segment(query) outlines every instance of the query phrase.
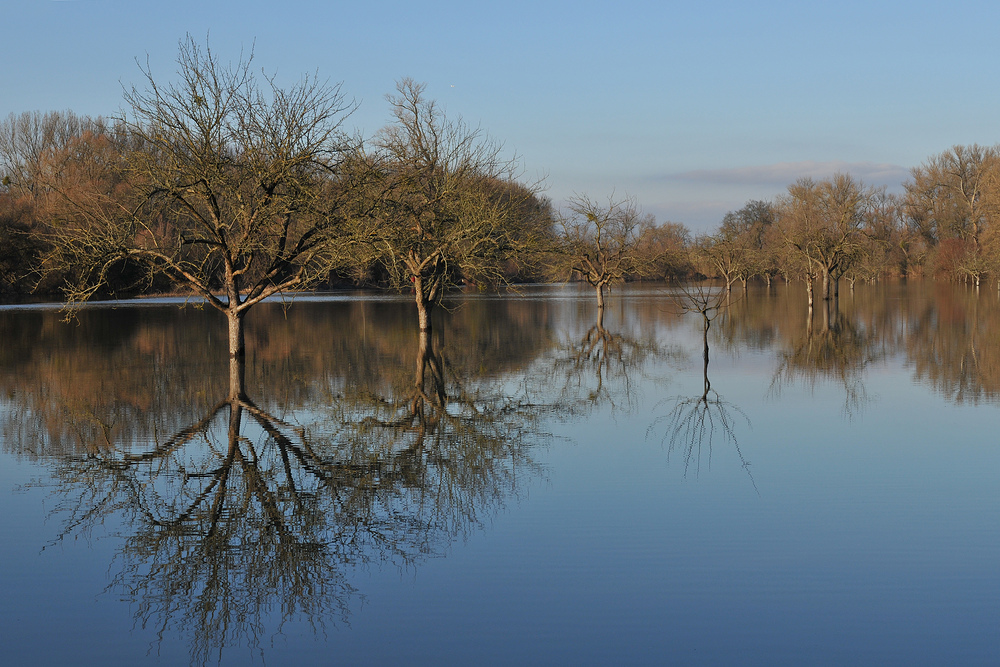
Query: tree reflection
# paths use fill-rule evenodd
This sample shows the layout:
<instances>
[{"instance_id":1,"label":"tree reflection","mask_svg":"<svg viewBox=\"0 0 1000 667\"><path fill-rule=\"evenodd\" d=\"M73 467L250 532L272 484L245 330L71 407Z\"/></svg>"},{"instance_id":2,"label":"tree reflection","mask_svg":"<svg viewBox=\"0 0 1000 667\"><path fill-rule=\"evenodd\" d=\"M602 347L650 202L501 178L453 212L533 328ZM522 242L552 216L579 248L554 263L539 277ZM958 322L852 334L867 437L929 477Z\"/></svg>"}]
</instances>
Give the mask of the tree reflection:
<instances>
[{"instance_id":1,"label":"tree reflection","mask_svg":"<svg viewBox=\"0 0 1000 667\"><path fill-rule=\"evenodd\" d=\"M804 379L812 386L820 379L833 379L844 389L843 413L849 417L859 414L869 401L864 381L865 370L869 364L885 355L877 337L857 324L841 312L835 299L821 303L820 309L822 320L817 332L812 308L809 309L804 333L778 352L778 365L771 384L771 392L779 396L786 382Z\"/></svg>"},{"instance_id":2,"label":"tree reflection","mask_svg":"<svg viewBox=\"0 0 1000 667\"><path fill-rule=\"evenodd\" d=\"M623 331L612 331L605 327L605 307L598 307L596 321L581 336L566 341L555 349L549 365L544 365L539 374L544 384L555 383L558 394L558 403L563 414L577 414L603 404L610 406L612 410L633 410L637 397L634 388L634 376L651 359L669 357L669 352L660 347L653 336L633 335Z\"/></svg>"},{"instance_id":3,"label":"tree reflection","mask_svg":"<svg viewBox=\"0 0 1000 667\"><path fill-rule=\"evenodd\" d=\"M693 469L696 475L700 474L703 460L711 464L713 445L718 436L732 445L755 490L756 486L747 461L742 452L736 434L737 416L749 426L750 420L740 408L724 400L712 387L709 377L710 352L709 333L712 321L733 303L732 294L726 290L698 284L679 284L672 296L676 307L685 312L698 313L701 317L703 372L702 393L691 397L679 396L669 399L674 405L667 415L658 418L649 426L649 432L657 431L665 425L666 431L662 438L668 447L668 461L678 451L682 459L685 477Z\"/></svg>"},{"instance_id":4,"label":"tree reflection","mask_svg":"<svg viewBox=\"0 0 1000 667\"><path fill-rule=\"evenodd\" d=\"M60 413L59 432L75 432L92 445L69 450L60 447L51 461L54 477L50 491L60 500L55 512L63 522L59 540L89 533L102 525L117 525L120 540L109 591L134 605L136 624L156 631L161 641L170 631L190 635L191 662L204 663L219 659L227 648L245 645L259 652L266 639L290 621L304 621L320 632L330 623L344 622L360 593L350 584L354 570L367 565L412 568L431 555L442 553L454 537L478 526L483 516L500 509L522 480L539 471L529 452L540 437L534 423L540 411L504 391L503 376L486 377L480 368L451 365L432 334L421 331L414 371L385 366L382 385L357 384L339 375L317 376L312 384L326 388L323 399L280 414L252 400L245 389L246 366L238 356L230 362L225 396L184 427L163 431L172 419L151 420L151 428L119 428L114 407L121 402L96 395L87 410Z\"/></svg>"},{"instance_id":5,"label":"tree reflection","mask_svg":"<svg viewBox=\"0 0 1000 667\"><path fill-rule=\"evenodd\" d=\"M1000 396L1000 348L995 343L996 332L1000 324L1000 297L995 293L965 288L964 286L935 284L931 298L914 305L907 320L906 354L915 378L928 383L948 399L956 403L978 404L982 402L996 402Z\"/></svg>"}]
</instances>

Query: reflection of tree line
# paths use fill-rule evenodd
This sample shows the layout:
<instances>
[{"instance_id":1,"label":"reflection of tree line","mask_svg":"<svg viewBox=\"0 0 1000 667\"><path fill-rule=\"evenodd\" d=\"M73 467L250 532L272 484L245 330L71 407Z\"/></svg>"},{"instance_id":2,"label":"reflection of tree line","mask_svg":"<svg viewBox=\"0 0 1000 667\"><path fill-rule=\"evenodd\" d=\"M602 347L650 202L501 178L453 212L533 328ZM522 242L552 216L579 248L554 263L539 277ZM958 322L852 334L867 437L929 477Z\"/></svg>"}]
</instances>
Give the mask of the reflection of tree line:
<instances>
[{"instance_id":1,"label":"reflection of tree line","mask_svg":"<svg viewBox=\"0 0 1000 667\"><path fill-rule=\"evenodd\" d=\"M498 508L537 470L530 456L544 414L564 410L574 413L602 404L632 407L632 375L665 352L660 342L628 332L629 326L606 326L602 312L581 311L579 335L562 344L549 338L554 303L541 300L470 302L448 313L435 331L416 334L406 310L393 303L367 302L258 308L248 328L252 352L245 365L219 366L227 345L208 312L148 309L81 312L77 325L62 324L56 312L0 314L0 390L6 448L52 462L67 537L119 513L127 519L113 589L134 601L142 624L194 632L193 651L199 661L226 645L260 642L270 610L318 624L346 613L352 599L349 568L366 563L415 564ZM753 293L726 305L712 324L715 345L775 348L779 360L775 381L834 379L844 385L848 410L857 406L867 365L890 354L905 354L918 375L958 401L996 396L997 351L984 342L1000 316L997 302L940 284L935 291L864 289L807 318L801 300ZM715 431L735 444L734 417L743 413L720 397L709 380L709 321L705 318L702 392L675 398L672 413L654 424L689 466L697 466ZM675 327L677 315L649 300L639 302L629 325ZM541 372L552 395L517 395L518 377Z\"/></svg>"},{"instance_id":2,"label":"reflection of tree line","mask_svg":"<svg viewBox=\"0 0 1000 667\"><path fill-rule=\"evenodd\" d=\"M155 433L172 432L198 420L228 388L225 331L218 328L212 312L189 307L181 311L171 308L124 308L116 311L84 310L73 323L64 323L60 313L48 311L0 312L0 397L6 396L12 408L32 415L15 426L32 430L32 441L46 445L40 453L87 452L101 442L139 441ZM278 306L263 306L251 314L247 334L252 346L246 369L246 391L270 405L301 406L325 399L333 387L349 377L352 385L380 395L401 391L412 383L411 368L419 348L410 313L398 303L347 302L340 304L299 304L285 312ZM540 333L550 317L543 301L494 304L489 316L494 326L485 326L481 304L470 303L454 310L446 319L440 335L459 344L450 346L448 360L459 372L494 377L517 370L549 343Z\"/></svg>"},{"instance_id":3,"label":"reflection of tree line","mask_svg":"<svg viewBox=\"0 0 1000 667\"><path fill-rule=\"evenodd\" d=\"M812 387L821 379L830 380L841 386L844 392L844 411L847 416L862 410L868 398L864 383L864 375L868 365L882 358L884 347L873 333L842 313L838 307L837 299L820 302L818 315L809 307L805 321L805 333L779 351L779 363L774 375L771 386L773 392L780 394L785 383L803 379Z\"/></svg>"},{"instance_id":4,"label":"reflection of tree line","mask_svg":"<svg viewBox=\"0 0 1000 667\"><path fill-rule=\"evenodd\" d=\"M826 379L844 386L846 410L851 413L865 402L864 375L868 365L899 354L913 370L915 380L927 383L950 400L961 402L1000 399L1000 346L993 344L991 333L1000 330L1000 300L995 293L979 293L959 285L915 282L860 287L839 299L817 304L815 312L809 312L795 285L786 289L796 290L788 296L776 291L753 290L719 318L719 344L734 350L744 345L756 349L777 351L778 359L774 389L798 378L810 383Z\"/></svg>"}]
</instances>

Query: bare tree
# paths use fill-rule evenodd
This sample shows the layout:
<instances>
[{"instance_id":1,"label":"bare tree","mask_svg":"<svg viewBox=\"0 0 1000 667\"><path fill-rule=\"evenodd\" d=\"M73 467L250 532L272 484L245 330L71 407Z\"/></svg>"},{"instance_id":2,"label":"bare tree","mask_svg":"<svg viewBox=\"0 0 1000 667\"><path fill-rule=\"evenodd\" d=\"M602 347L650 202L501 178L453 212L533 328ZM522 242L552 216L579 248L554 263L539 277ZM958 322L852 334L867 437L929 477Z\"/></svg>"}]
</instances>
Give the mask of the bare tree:
<instances>
[{"instance_id":1,"label":"bare tree","mask_svg":"<svg viewBox=\"0 0 1000 667\"><path fill-rule=\"evenodd\" d=\"M634 198L616 198L613 193L604 203L584 195L577 195L570 199L568 206L569 212L559 218L557 232L557 247L552 257L551 266L554 275L566 279L577 273L595 289L599 309L603 309L605 290L612 284L624 281L629 275L645 275L652 264L650 257L642 251L646 237L653 225L652 216L643 216Z\"/></svg>"},{"instance_id":2,"label":"bare tree","mask_svg":"<svg viewBox=\"0 0 1000 667\"><path fill-rule=\"evenodd\" d=\"M179 44L178 81L162 84L147 65L141 69L148 85L125 91L128 109L119 120L120 159L108 167L120 172L131 188L128 198L115 193L90 193L88 197L66 196L78 211L77 223L54 230L54 263L83 267L82 280L66 287L70 301L85 301L107 278L108 270L123 260L137 261L187 286L228 317L230 357L244 355L243 318L251 307L272 295L325 278L344 253L342 227L349 215L329 198L348 144L340 127L352 108L339 89L309 76L287 89L252 72L253 54L226 65L206 46L198 45L190 36Z\"/></svg>"},{"instance_id":3,"label":"bare tree","mask_svg":"<svg viewBox=\"0 0 1000 667\"><path fill-rule=\"evenodd\" d=\"M846 272L858 255L863 239L867 208L877 191L846 174L835 174L832 179L816 182L811 179L801 179L788 188L789 194L781 203L780 228L787 245L804 265L811 300L811 279L818 275L822 280L821 296L825 300L838 298L838 280Z\"/></svg>"},{"instance_id":4,"label":"bare tree","mask_svg":"<svg viewBox=\"0 0 1000 667\"><path fill-rule=\"evenodd\" d=\"M398 81L396 94L388 96L394 121L380 132L375 153L368 156L369 188L372 210L366 232L372 260L383 264L396 287L412 287L421 330L431 329L431 313L449 287L464 281L490 284L504 281L506 265L532 244L533 232L519 223L528 203L534 198L534 188L517 182L519 164L516 157L508 156L502 144L490 139L481 129L447 117L438 105L425 97L425 85L408 78Z\"/></svg>"}]
</instances>

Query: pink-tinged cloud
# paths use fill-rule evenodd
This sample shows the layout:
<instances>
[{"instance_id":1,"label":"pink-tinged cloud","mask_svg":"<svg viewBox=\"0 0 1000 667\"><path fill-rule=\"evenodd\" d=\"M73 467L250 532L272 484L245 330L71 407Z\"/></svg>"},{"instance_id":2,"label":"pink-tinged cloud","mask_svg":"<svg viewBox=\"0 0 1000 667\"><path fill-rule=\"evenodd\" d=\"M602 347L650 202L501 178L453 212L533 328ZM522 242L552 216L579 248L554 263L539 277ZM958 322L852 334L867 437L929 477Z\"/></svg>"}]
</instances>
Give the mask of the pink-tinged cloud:
<instances>
[{"instance_id":1,"label":"pink-tinged cloud","mask_svg":"<svg viewBox=\"0 0 1000 667\"><path fill-rule=\"evenodd\" d=\"M711 170L696 170L668 175L666 180L690 182L718 185L738 185L767 186L783 188L801 178L809 177L817 180L827 178L837 173L847 173L867 183L877 185L885 185L892 189L899 189L902 183L909 178L909 170L902 166L884 163L831 161L823 162L811 161L786 162L767 165Z\"/></svg>"}]
</instances>

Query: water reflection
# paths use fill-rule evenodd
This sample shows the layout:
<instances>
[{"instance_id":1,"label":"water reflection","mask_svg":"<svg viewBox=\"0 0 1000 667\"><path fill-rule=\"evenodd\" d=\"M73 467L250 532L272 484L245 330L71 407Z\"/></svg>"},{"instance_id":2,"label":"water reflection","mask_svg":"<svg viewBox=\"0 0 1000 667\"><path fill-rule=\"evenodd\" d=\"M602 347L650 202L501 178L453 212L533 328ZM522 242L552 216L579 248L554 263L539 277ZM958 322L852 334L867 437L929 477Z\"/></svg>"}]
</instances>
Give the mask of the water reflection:
<instances>
[{"instance_id":1,"label":"water reflection","mask_svg":"<svg viewBox=\"0 0 1000 667\"><path fill-rule=\"evenodd\" d=\"M304 430L265 412L246 396L237 394L220 401L197 422L147 446L107 447L81 457L66 457L53 467L64 528L59 538L76 536L122 513L122 537L109 590L134 605L136 620L142 627L155 628L161 640L169 629L190 634L192 661L202 663L221 656L222 648L244 644L257 649L262 638L291 618L304 618L321 629L329 617L345 617L354 590L346 581L345 565L383 557L386 551L407 559L420 552L425 538L408 530L390 533L376 520L345 520L342 497L351 488L341 482L342 462L326 457L324 444L306 438ZM266 627L274 609L281 609L276 628Z\"/></svg>"},{"instance_id":2,"label":"water reflection","mask_svg":"<svg viewBox=\"0 0 1000 667\"><path fill-rule=\"evenodd\" d=\"M712 386L709 376L710 351L709 332L713 321L732 307L735 298L729 291L706 284L677 285L671 296L675 307L681 311L698 315L701 332L702 352L702 391L696 396L677 396L667 400L674 405L669 413L654 420L646 433L654 432L666 428L661 440L668 445L668 460L678 451L682 459L685 476L693 470L696 476L700 474L702 462L711 463L713 444L718 436L732 446L756 491L756 484L750 471L750 464L743 455L736 433L736 425L740 420L750 427L750 420L740 408L724 400Z\"/></svg>"},{"instance_id":3,"label":"water reflection","mask_svg":"<svg viewBox=\"0 0 1000 667\"><path fill-rule=\"evenodd\" d=\"M538 376L542 381L542 392L551 392L550 385L555 385L555 399L562 414L577 416L605 404L613 411L634 409L638 397L635 388L635 378L649 362L669 358L673 352L659 344L654 335L642 332L632 333L624 329L612 330L605 326L605 307L598 307L596 321L577 337L570 336L554 349L550 364L539 372Z\"/></svg>"},{"instance_id":4,"label":"water reflection","mask_svg":"<svg viewBox=\"0 0 1000 667\"><path fill-rule=\"evenodd\" d=\"M871 606L870 590L905 618L914 598L880 593L899 587L900 555L909 554L913 582L935 572L912 564L957 553L941 570L984 575L969 562L993 563L976 510L989 505L989 482L968 473L988 469L973 436L943 459L937 444L920 442L922 421L896 440L883 436L934 398L868 415L880 447L842 447L844 437L868 436L821 402L795 401L804 412L786 420L783 405L756 402L776 372L783 398L800 387L823 382L849 398L849 387L868 384L883 363L932 387L939 401L995 401L1000 387L990 331L1000 324L996 295L942 287L858 289L826 316L817 309L810 329L802 293L779 286L735 301L707 327L696 313L677 319L659 287L596 319L590 299L473 300L445 313L433 336L419 337L407 304L372 302L297 304L288 313L263 307L248 322L248 364L233 374L211 312L142 309L81 313L79 324L65 325L55 312L0 313L0 417L5 451L38 464L27 475L53 474L43 489L54 520L10 538L40 545L62 534L61 548L11 566L8 582L30 592L40 610L67 601L112 617L122 599L137 619L132 645L125 647L130 622L94 620L122 656L153 632L166 655L175 644L202 663L250 646L280 662L268 644L276 632L329 628L351 619L355 628L335 635L344 658L391 662L419 642L445 644L446 625L467 642L451 658L484 641L503 663L558 657L559 648L578 645L581 656L614 661L623 627L638 663L650 641L685 642L685 637L643 633L690 615L691 601L701 601L701 617L725 620L686 647L700 650L746 620L725 611L758 604L772 620L807 598L813 603L784 616L827 622L829 610L847 598L828 643L834 647L854 626L854 610ZM470 549L462 571L425 564L492 519L537 480L546 427L588 445L544 452L559 472L525 503L485 549ZM699 486L662 484L664 451L654 439L667 443L671 465L695 476L709 462L767 465L767 495L792 501L749 506L734 515L726 478L719 470ZM108 604L92 605L89 589L68 591L57 569L92 546L95 554L113 545ZM972 601L974 610L989 609L974 594L984 588L942 577L936 609ZM617 419L645 398L677 394L662 404L650 447L641 442L648 420ZM6 611L23 652L33 651L16 598ZM872 562L871 535L892 537L881 551L894 557L858 575L857 563ZM679 369L665 362L664 347L682 341L697 359ZM802 625L768 623L766 645L798 634ZM940 439L970 411L953 409L928 437ZM929 460L935 465L911 468L883 495L885 472ZM879 377L879 387L905 387L901 400L912 400L906 377ZM515 646L505 638L530 626L546 632ZM396 578L394 568L419 571L422 590ZM399 628L394 650L378 644L385 627ZM44 492L36 490L12 501L20 514ZM763 589L800 591L797 599L757 595ZM610 628L595 608L610 609L622 622ZM548 413L571 414L572 425L547 421ZM390 569L386 582L356 570ZM698 517L657 508L695 506ZM902 633L887 644L887 655L909 639ZM376 601L359 614L359 601L367 591ZM787 552L789 524L801 549ZM590 638L607 630L606 653ZM888 499L899 511L871 514ZM744 563L764 564L747 579ZM619 517L640 516L632 530ZM936 478L942 460L956 465ZM662 391L668 380L688 388ZM933 544L966 545L933 552ZM848 514L833 522L830 507Z\"/></svg>"},{"instance_id":5,"label":"water reflection","mask_svg":"<svg viewBox=\"0 0 1000 667\"><path fill-rule=\"evenodd\" d=\"M161 641L170 632L188 636L192 663L220 660L225 649L242 645L257 650L289 621L306 622L317 630L346 620L360 593L351 583L351 573L366 565L412 568L430 556L442 553L455 537L477 527L541 470L531 458L532 447L544 439L536 423L542 407L526 404L505 390L507 377L536 353L541 341L515 349L524 339L514 317L507 319L510 346L500 345L487 357L449 356L441 339L469 329L471 313L456 316L434 334L389 325L368 305L342 313L347 321L363 319L368 329L350 346L343 320L328 320L319 310L295 323L304 336L325 336L358 371L349 377L314 362L320 348L305 349L281 337L280 319L268 322L266 339L254 341L251 368L235 358L223 372L214 361L215 343L200 347L189 341L215 329L181 332L148 319L106 337L76 330L65 363L25 359L13 397L6 446L18 443L20 456L33 456L49 464L53 479L47 490L57 500L55 514L63 524L56 541L74 538L117 522L120 542L108 591L132 604L138 626L155 630ZM262 360L284 346L284 363L296 373L279 377ZM274 401L261 387L273 382L285 388L283 401ZM163 349L177 353L176 364L165 362ZM80 373L86 373L89 388L79 387ZM529 324L545 313L524 314ZM467 338L472 351L485 342ZM389 363L410 354L410 364Z\"/></svg>"},{"instance_id":6,"label":"water reflection","mask_svg":"<svg viewBox=\"0 0 1000 667\"><path fill-rule=\"evenodd\" d=\"M995 402L1000 396L1000 348L996 344L996 331L1000 329L1000 294L989 290L979 291L961 286L935 285L933 291L923 299L914 299L908 314L905 342L907 355L915 378L929 384L950 400L959 403Z\"/></svg>"}]
</instances>

